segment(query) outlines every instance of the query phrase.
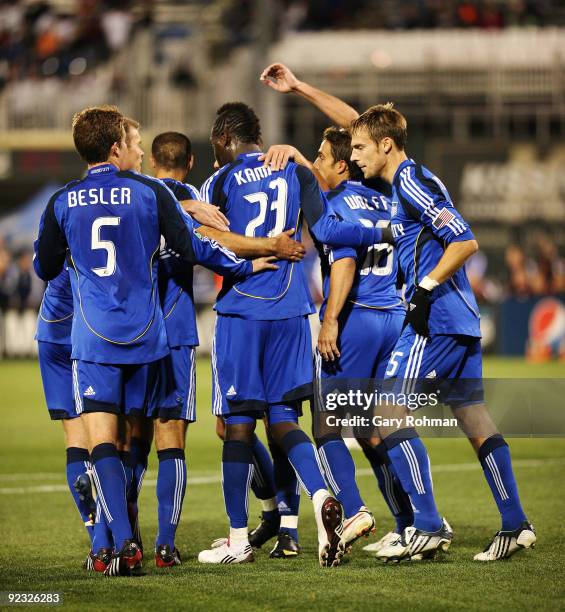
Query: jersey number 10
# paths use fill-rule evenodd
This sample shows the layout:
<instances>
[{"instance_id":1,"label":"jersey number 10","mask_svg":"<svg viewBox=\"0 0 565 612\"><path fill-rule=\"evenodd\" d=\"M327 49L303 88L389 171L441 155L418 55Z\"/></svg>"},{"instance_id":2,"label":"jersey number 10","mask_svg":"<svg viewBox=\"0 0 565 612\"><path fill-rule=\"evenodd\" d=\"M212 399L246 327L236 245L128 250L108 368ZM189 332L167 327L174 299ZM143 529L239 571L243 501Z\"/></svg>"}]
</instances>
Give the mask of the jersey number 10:
<instances>
[{"instance_id":1,"label":"jersey number 10","mask_svg":"<svg viewBox=\"0 0 565 612\"><path fill-rule=\"evenodd\" d=\"M271 198L272 202L269 210L276 212L275 225L267 234L268 238L281 233L284 229L286 221L288 185L284 178L278 178L271 181L268 186L272 190L276 190L275 196ZM262 191L243 196L250 204L259 204L259 213L247 225L245 231L245 236L254 237L256 234L256 230L265 223L269 202L269 194Z\"/></svg>"},{"instance_id":2,"label":"jersey number 10","mask_svg":"<svg viewBox=\"0 0 565 612\"><path fill-rule=\"evenodd\" d=\"M387 276L392 273L393 261L393 248L390 244L380 243L368 247L366 256L359 274L365 276L370 273L377 276ZM373 224L370 220L362 218L358 220L366 227L374 227L383 228L389 225L389 220L380 220Z\"/></svg>"}]
</instances>

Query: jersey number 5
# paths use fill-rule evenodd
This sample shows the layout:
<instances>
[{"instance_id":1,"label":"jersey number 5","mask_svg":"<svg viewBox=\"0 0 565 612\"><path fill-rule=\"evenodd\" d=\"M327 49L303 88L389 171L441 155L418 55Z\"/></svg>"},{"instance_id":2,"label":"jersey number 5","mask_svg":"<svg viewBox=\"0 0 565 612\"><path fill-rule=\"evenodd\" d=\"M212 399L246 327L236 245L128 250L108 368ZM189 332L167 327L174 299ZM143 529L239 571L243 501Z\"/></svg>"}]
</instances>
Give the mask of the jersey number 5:
<instances>
[{"instance_id":1,"label":"jersey number 5","mask_svg":"<svg viewBox=\"0 0 565 612\"><path fill-rule=\"evenodd\" d=\"M100 231L103 226L118 226L120 223L120 217L99 217L93 221L91 236L91 246L92 250L99 249L104 249L107 253L107 261L106 266L92 269L94 273L101 277L105 277L114 274L116 267L116 252L114 242L100 239Z\"/></svg>"},{"instance_id":2,"label":"jersey number 5","mask_svg":"<svg viewBox=\"0 0 565 612\"><path fill-rule=\"evenodd\" d=\"M271 237L281 233L284 229L286 221L288 186L285 178L277 178L269 183L269 188L277 191L276 195L272 201L270 209L276 213L275 225L266 235ZM259 204L259 214L248 223L245 230L245 236L254 237L257 228L265 223L269 201L269 195L264 192L257 192L243 197L252 204Z\"/></svg>"}]
</instances>

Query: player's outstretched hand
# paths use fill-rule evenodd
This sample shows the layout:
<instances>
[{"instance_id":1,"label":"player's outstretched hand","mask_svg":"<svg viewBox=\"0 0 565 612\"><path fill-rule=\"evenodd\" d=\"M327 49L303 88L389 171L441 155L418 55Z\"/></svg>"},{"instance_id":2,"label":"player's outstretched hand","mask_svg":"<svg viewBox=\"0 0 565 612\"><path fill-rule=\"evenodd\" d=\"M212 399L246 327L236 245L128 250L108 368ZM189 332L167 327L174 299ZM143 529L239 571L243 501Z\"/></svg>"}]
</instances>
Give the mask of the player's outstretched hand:
<instances>
[{"instance_id":1,"label":"player's outstretched hand","mask_svg":"<svg viewBox=\"0 0 565 612\"><path fill-rule=\"evenodd\" d=\"M288 67L281 63L275 63L270 65L264 70L260 76L260 80L267 86L281 93L289 93L298 87L299 81Z\"/></svg>"},{"instance_id":2,"label":"player's outstretched hand","mask_svg":"<svg viewBox=\"0 0 565 612\"><path fill-rule=\"evenodd\" d=\"M196 200L182 200L180 203L184 210L190 214L200 224L215 228L221 231L229 231L229 221L216 205Z\"/></svg>"},{"instance_id":3,"label":"player's outstretched hand","mask_svg":"<svg viewBox=\"0 0 565 612\"><path fill-rule=\"evenodd\" d=\"M252 260L253 268L253 273L262 272L268 270L278 270L279 268L274 262L278 259L272 255L268 257L263 257Z\"/></svg>"},{"instance_id":4,"label":"player's outstretched hand","mask_svg":"<svg viewBox=\"0 0 565 612\"><path fill-rule=\"evenodd\" d=\"M279 259L283 259L291 261L298 261L302 260L306 252L306 250L303 244L291 238L291 237L295 232L295 228L292 228L277 235L272 238L274 255Z\"/></svg>"},{"instance_id":5,"label":"player's outstretched hand","mask_svg":"<svg viewBox=\"0 0 565 612\"><path fill-rule=\"evenodd\" d=\"M325 361L334 361L339 358L340 353L337 347L337 343L339 328L337 320L329 319L325 318L323 322L319 333L317 346L320 353Z\"/></svg>"},{"instance_id":6,"label":"player's outstretched hand","mask_svg":"<svg viewBox=\"0 0 565 612\"><path fill-rule=\"evenodd\" d=\"M264 166L270 166L272 171L284 170L290 159L294 159L299 164L302 157L299 151L294 147L290 145L272 145L267 152L259 156L258 160L264 162Z\"/></svg>"},{"instance_id":7,"label":"player's outstretched hand","mask_svg":"<svg viewBox=\"0 0 565 612\"><path fill-rule=\"evenodd\" d=\"M410 324L415 332L420 335L425 337L429 337L429 328L428 323L431 306L431 291L418 286L415 290L409 303L405 318L404 325Z\"/></svg>"}]
</instances>

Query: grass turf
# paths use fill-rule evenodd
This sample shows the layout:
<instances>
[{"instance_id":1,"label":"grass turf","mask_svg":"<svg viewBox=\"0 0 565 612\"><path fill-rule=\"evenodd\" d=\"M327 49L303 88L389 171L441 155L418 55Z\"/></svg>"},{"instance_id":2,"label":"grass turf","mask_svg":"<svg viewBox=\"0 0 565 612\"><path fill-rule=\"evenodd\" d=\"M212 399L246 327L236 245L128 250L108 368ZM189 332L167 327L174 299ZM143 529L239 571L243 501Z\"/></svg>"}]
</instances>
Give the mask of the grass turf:
<instances>
[{"instance_id":1,"label":"grass turf","mask_svg":"<svg viewBox=\"0 0 565 612\"><path fill-rule=\"evenodd\" d=\"M471 556L486 545L498 525L498 515L480 468L467 442L460 439L427 440L434 471L434 484L440 511L445 514L455 530L455 541L449 554L434 562L384 566L362 552L360 542L347 562L335 570L322 570L317 566L315 530L310 502L303 496L300 520L301 557L293 560L268 560L268 546L257 554L256 564L243 566L202 566L195 557L213 538L227 534L227 525L218 475L220 452L209 407L209 371L206 361L198 362L198 422L189 428L187 448L189 482L176 542L184 557L184 565L158 573L149 554L156 529L155 456L150 457L150 468L140 501L142 531L148 553L145 577L126 579L106 579L79 569L88 549L87 539L64 483L64 453L60 425L49 422L44 406L38 368L35 362L4 362L0 364L0 409L2 416L2 443L0 447L0 591L62 591L66 608L89 609L110 607L116 609L265 610L345 607L354 610L377 607L383 610L431 610L564 609L564 571L565 441L561 439L512 439L511 446L523 503L539 534L537 549L519 554L508 561L485 565L474 563ZM564 375L562 364L536 365L494 358L485 360L485 376L550 378ZM354 450L361 493L376 515L378 537L391 527L389 516L363 455ZM251 499L250 517L260 513L258 504ZM25 492L26 487L48 487L46 492Z\"/></svg>"}]
</instances>

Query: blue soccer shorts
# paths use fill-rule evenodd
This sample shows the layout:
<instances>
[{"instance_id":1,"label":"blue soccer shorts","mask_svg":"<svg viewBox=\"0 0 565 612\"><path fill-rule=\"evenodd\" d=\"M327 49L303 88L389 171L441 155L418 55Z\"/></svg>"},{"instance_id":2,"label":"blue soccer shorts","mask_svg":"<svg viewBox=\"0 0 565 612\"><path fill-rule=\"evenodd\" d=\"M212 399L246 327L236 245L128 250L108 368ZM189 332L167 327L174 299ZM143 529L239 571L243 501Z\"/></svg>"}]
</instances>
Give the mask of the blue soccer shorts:
<instances>
[{"instance_id":1,"label":"blue soccer shorts","mask_svg":"<svg viewBox=\"0 0 565 612\"><path fill-rule=\"evenodd\" d=\"M460 407L484 402L484 394L482 382L482 360L480 338L463 335L433 335L428 338L416 334L411 326L407 326L403 331L391 355L385 377L394 380L393 388L395 393L410 394L440 388L441 392L440 397L441 403L455 407Z\"/></svg>"},{"instance_id":2,"label":"blue soccer shorts","mask_svg":"<svg viewBox=\"0 0 565 612\"><path fill-rule=\"evenodd\" d=\"M52 420L57 420L77 417L73 394L73 383L71 353L71 345L52 343L38 340L38 353L40 369L46 403Z\"/></svg>"},{"instance_id":3,"label":"blue soccer shorts","mask_svg":"<svg viewBox=\"0 0 565 612\"><path fill-rule=\"evenodd\" d=\"M73 360L72 364L73 372L73 389L76 414L92 412L104 412L137 416L145 416L147 411L150 400L155 391L155 377L156 363L119 365L113 364L101 364L80 360Z\"/></svg>"},{"instance_id":4,"label":"blue soccer shorts","mask_svg":"<svg viewBox=\"0 0 565 612\"><path fill-rule=\"evenodd\" d=\"M243 411L267 411L269 405L290 403L310 397L312 393L312 355L310 326L307 315L288 319L268 321L249 320L238 317L218 314L213 341L211 358L213 381L212 399L213 415L224 416Z\"/></svg>"},{"instance_id":5,"label":"blue soccer shorts","mask_svg":"<svg viewBox=\"0 0 565 612\"><path fill-rule=\"evenodd\" d=\"M339 318L339 325L338 348L341 356L334 362L323 360L317 349L315 358L316 378L344 378L355 379L384 378L384 374L389 362L390 356L400 336L404 317L404 312L380 310L365 308L354 308Z\"/></svg>"},{"instance_id":6,"label":"blue soccer shorts","mask_svg":"<svg viewBox=\"0 0 565 612\"><path fill-rule=\"evenodd\" d=\"M149 403L147 411L147 417L166 419L181 419L193 423L196 419L196 378L195 347L189 346L170 347L170 354L157 362L156 367L157 382L156 399L152 399Z\"/></svg>"}]
</instances>

